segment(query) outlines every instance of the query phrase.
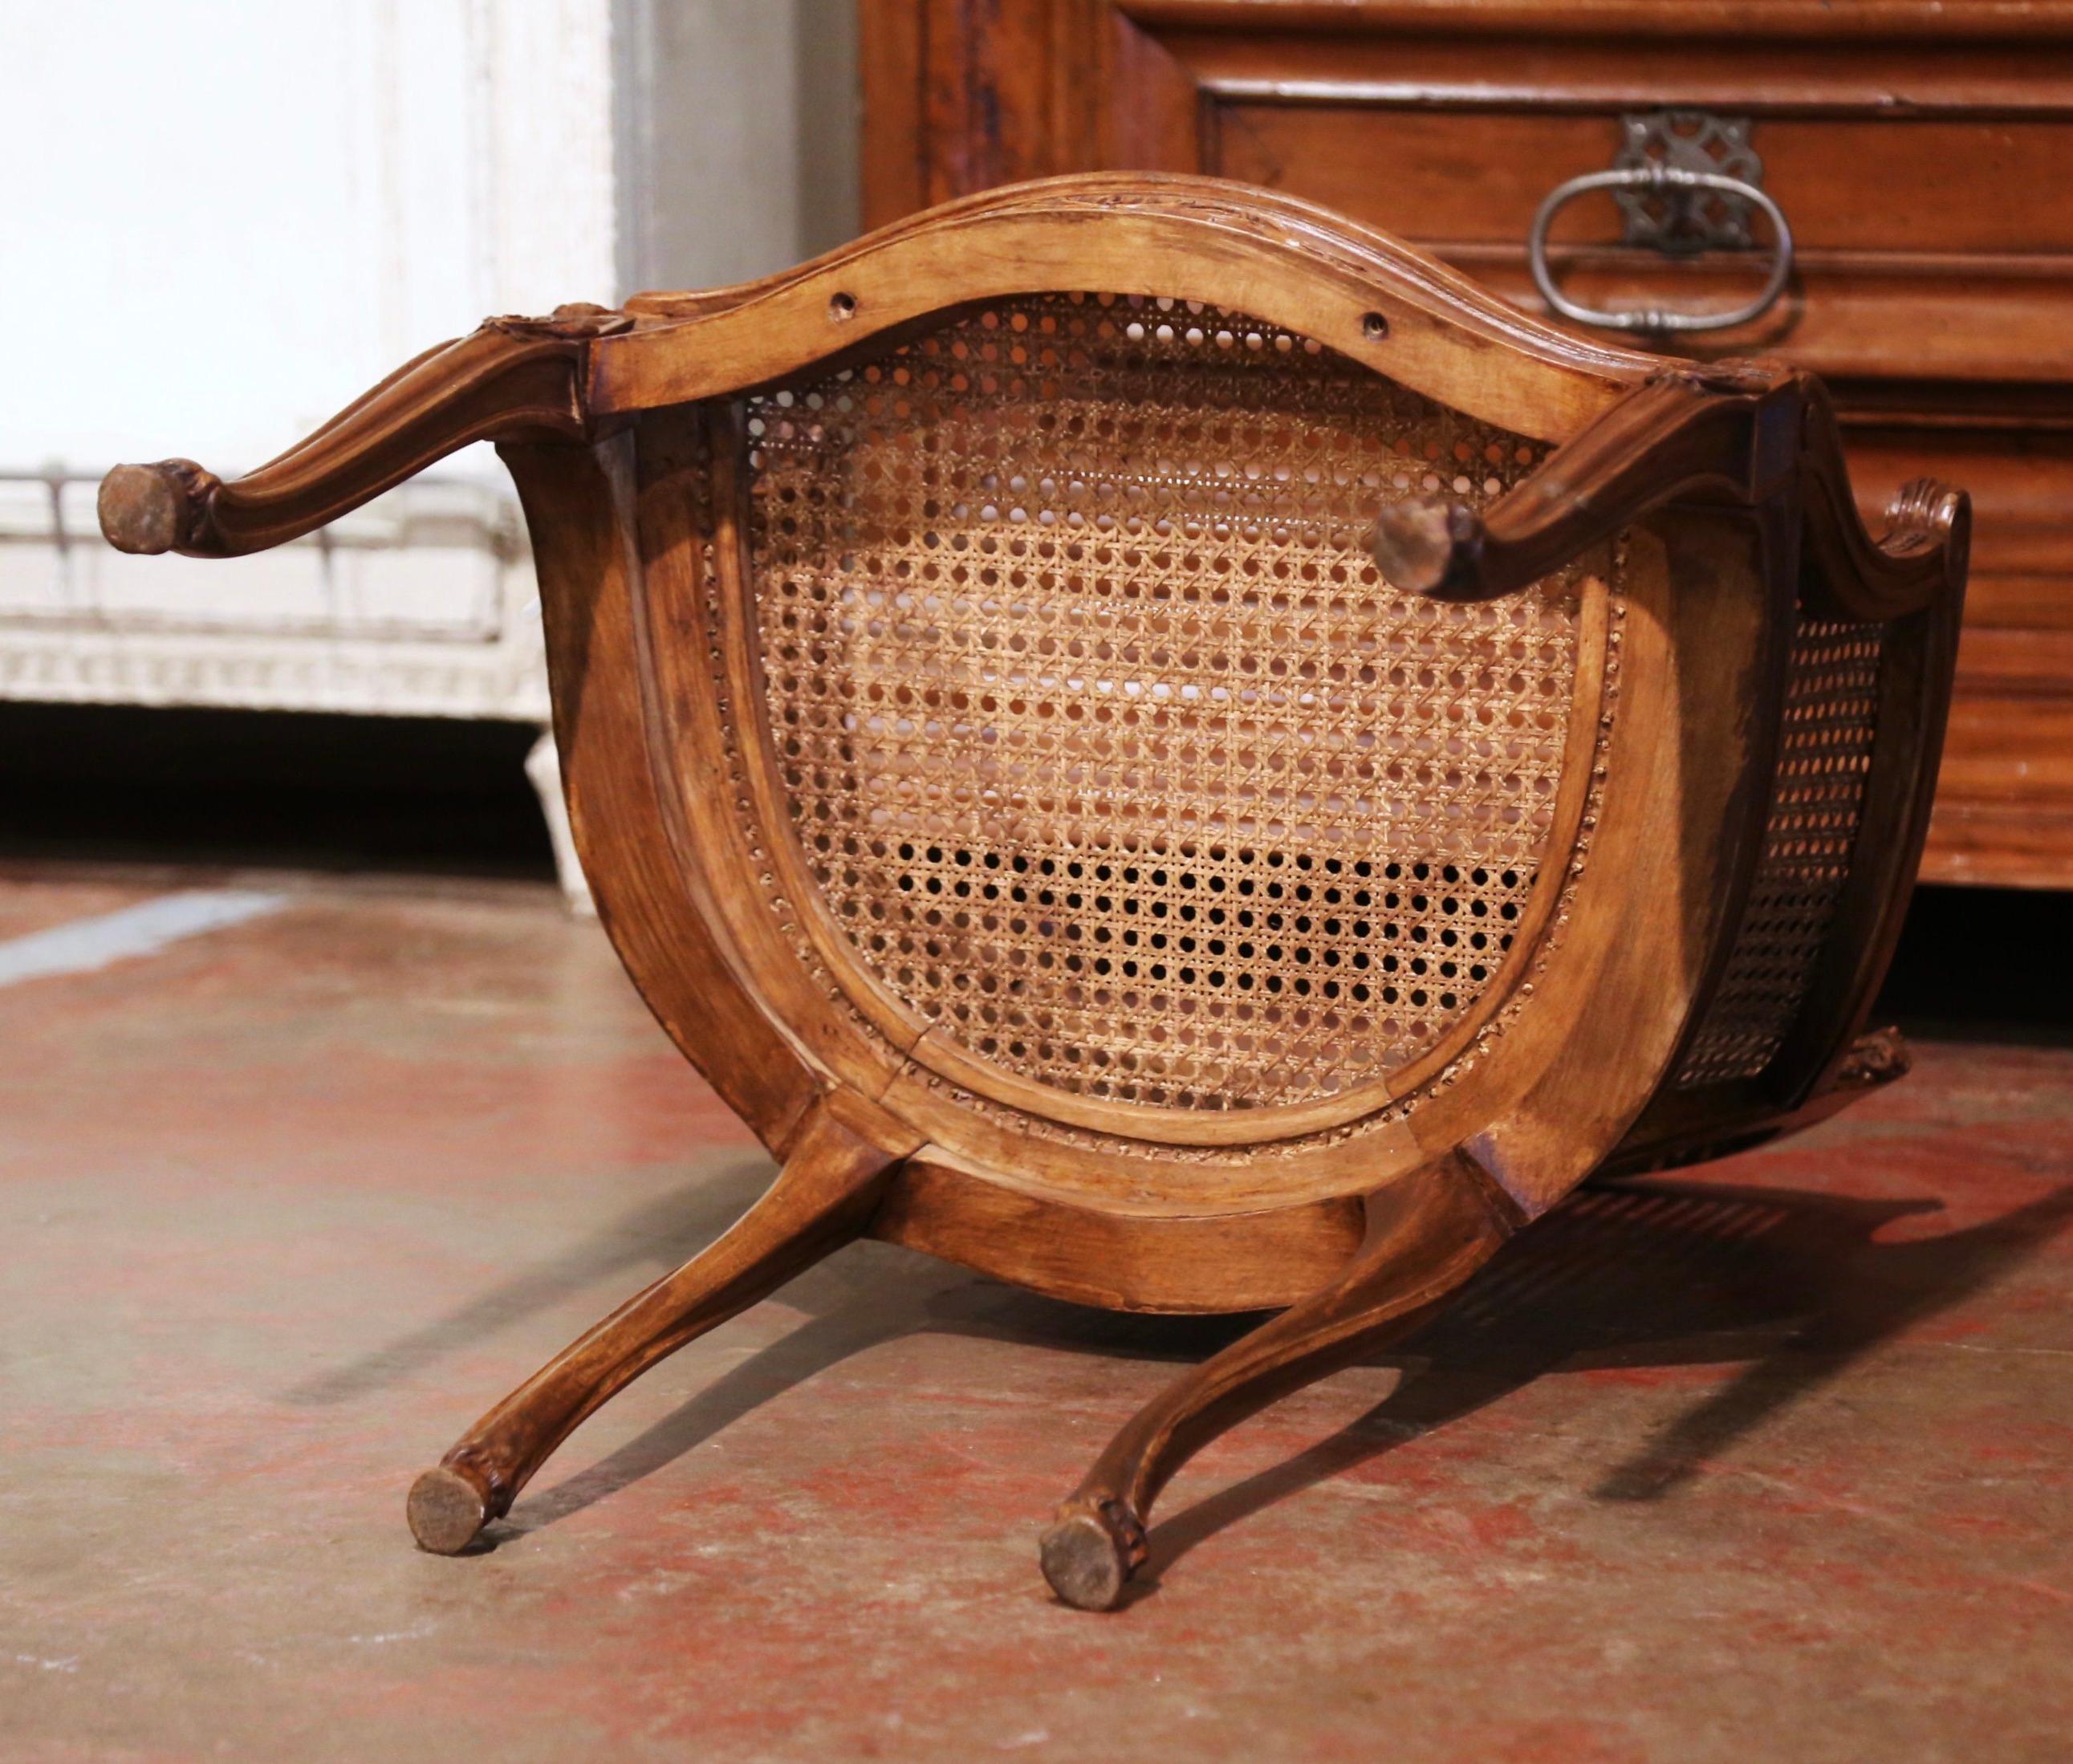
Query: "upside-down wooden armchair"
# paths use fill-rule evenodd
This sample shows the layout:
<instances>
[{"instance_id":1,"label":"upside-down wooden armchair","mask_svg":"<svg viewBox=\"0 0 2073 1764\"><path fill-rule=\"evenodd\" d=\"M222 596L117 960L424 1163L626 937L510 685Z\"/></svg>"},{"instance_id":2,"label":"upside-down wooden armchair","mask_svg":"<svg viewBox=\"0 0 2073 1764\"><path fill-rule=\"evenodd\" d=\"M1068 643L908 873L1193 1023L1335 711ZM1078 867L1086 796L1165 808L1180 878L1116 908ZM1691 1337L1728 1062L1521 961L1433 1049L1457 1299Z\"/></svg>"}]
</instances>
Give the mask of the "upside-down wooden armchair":
<instances>
[{"instance_id":1,"label":"upside-down wooden armchair","mask_svg":"<svg viewBox=\"0 0 2073 1764\"><path fill-rule=\"evenodd\" d=\"M538 557L558 738L576 837L609 935L662 1025L782 1163L772 1188L724 1238L620 1309L491 1412L411 1491L409 1521L425 1548L461 1550L582 1420L638 1373L851 1237L876 1234L1065 1299L1132 1310L1280 1313L1182 1378L1122 1430L1043 1538L1044 1572L1069 1603L1109 1606L1142 1556L1152 1498L1185 1457L1238 1418L1426 1317L1507 1238L1590 1176L1705 1155L1807 1123L1898 1069L1890 1047L1857 1041L1910 884L1934 780L1965 567L1964 497L1914 485L1875 542L1853 505L1828 399L1808 377L1757 363L1702 369L1572 339L1387 239L1270 193L1205 180L1114 175L1016 187L937 210L787 274L743 287L500 320L415 359L292 451L232 484L183 460L117 468L102 489L104 530L122 548L221 557L304 534L469 441L495 439L520 487Z\"/></svg>"}]
</instances>

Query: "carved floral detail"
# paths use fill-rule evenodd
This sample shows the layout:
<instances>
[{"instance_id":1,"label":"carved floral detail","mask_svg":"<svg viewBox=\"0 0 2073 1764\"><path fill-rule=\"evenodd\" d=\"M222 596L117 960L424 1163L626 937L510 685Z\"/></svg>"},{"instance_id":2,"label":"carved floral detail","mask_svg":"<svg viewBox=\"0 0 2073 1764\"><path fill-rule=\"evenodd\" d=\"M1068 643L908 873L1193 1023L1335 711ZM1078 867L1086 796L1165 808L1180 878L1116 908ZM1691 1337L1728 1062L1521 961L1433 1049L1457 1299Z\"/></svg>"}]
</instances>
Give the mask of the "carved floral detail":
<instances>
[{"instance_id":1,"label":"carved floral detail","mask_svg":"<svg viewBox=\"0 0 2073 1764\"><path fill-rule=\"evenodd\" d=\"M590 303L569 303L557 307L548 315L504 315L484 320L484 328L516 337L538 337L569 340L581 340L618 334L633 328L636 320L630 314Z\"/></svg>"}]
</instances>

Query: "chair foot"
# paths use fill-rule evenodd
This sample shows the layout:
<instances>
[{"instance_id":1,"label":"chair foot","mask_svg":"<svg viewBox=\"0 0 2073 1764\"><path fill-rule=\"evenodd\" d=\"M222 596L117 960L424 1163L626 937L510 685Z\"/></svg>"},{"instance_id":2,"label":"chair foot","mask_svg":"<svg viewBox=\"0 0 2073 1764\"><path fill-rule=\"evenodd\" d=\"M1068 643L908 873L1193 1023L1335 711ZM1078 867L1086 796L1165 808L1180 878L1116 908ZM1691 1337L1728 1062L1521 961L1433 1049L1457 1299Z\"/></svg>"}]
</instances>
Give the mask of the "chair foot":
<instances>
[{"instance_id":1,"label":"chair foot","mask_svg":"<svg viewBox=\"0 0 2073 1764\"><path fill-rule=\"evenodd\" d=\"M1198 1449L1249 1415L1424 1322L1495 1250L1512 1229L1487 1197L1484 1177L1457 1155L1434 1162L1368 1200L1364 1243L1340 1278L1185 1375L1144 1407L1111 1443L1041 1539L1041 1560L1046 1580L1063 1601L1081 1609L1112 1609L1147 1552L1144 1523L1159 1490Z\"/></svg>"},{"instance_id":2,"label":"chair foot","mask_svg":"<svg viewBox=\"0 0 2073 1764\"><path fill-rule=\"evenodd\" d=\"M474 1482L455 1468L443 1465L422 1473L412 1486L406 1504L406 1519L418 1547L431 1553L447 1556L459 1555L476 1539L490 1517L488 1501Z\"/></svg>"},{"instance_id":3,"label":"chair foot","mask_svg":"<svg viewBox=\"0 0 2073 1764\"><path fill-rule=\"evenodd\" d=\"M410 1490L406 1513L414 1537L427 1552L451 1556L465 1549L488 1520L502 1516L543 1461L575 1428L624 1385L669 1354L744 1309L864 1229L893 1168L912 1146L890 1151L871 1136L884 1123L840 1094L824 1099L800 1131L776 1182L732 1229L706 1251L626 1303L484 1416Z\"/></svg>"},{"instance_id":4,"label":"chair foot","mask_svg":"<svg viewBox=\"0 0 2073 1764\"><path fill-rule=\"evenodd\" d=\"M1120 1502L1086 1506L1069 1502L1040 1542L1040 1561L1046 1581L1061 1601L1081 1610L1107 1610L1115 1607L1130 1577L1145 1559L1147 1546L1144 1525Z\"/></svg>"}]
</instances>

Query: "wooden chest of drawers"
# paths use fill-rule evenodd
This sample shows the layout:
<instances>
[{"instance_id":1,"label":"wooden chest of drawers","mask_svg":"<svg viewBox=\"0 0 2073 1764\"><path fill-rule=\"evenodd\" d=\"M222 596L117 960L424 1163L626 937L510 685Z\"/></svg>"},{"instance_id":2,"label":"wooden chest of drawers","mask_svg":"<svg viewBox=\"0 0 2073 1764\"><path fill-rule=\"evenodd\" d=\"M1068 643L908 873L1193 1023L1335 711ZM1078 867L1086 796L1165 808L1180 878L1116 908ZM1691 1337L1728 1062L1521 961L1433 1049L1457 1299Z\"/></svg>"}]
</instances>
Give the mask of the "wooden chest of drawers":
<instances>
[{"instance_id":1,"label":"wooden chest of drawers","mask_svg":"<svg viewBox=\"0 0 2073 1764\"><path fill-rule=\"evenodd\" d=\"M1199 171L1288 191L1424 245L1536 310L1525 243L1535 208L1555 184L1613 165L1629 119L1675 109L1741 124L1798 245L1785 296L1756 323L1675 344L1705 357L1767 352L1822 373L1837 393L1869 519L1902 480L1927 473L1972 489L1978 521L1966 633L1925 880L2073 886L2073 4L2065 0L864 0L865 204L872 224L1007 180L1083 169ZM1741 251L1675 258L1626 243L1613 204L1601 197L1568 207L1551 233L1551 261L1568 292L1592 305L1698 309L1734 304L1762 278Z\"/></svg>"}]
</instances>

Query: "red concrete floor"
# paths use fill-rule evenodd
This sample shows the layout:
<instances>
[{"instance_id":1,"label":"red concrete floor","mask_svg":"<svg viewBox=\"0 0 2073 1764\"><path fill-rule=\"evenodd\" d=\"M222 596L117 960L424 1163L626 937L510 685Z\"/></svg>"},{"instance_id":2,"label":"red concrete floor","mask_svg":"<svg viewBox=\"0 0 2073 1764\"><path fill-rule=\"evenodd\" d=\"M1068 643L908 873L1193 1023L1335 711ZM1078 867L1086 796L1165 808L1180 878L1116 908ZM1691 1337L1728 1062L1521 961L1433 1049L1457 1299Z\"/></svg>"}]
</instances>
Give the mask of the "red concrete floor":
<instances>
[{"instance_id":1,"label":"red concrete floor","mask_svg":"<svg viewBox=\"0 0 2073 1764\"><path fill-rule=\"evenodd\" d=\"M2067 1760L2073 1749L2073 1052L1928 1045L1905 1085L1791 1146L1577 1203L1519 1239L1446 1322L1403 1352L1294 1397L1206 1452L1167 1494L1144 1597L1106 1618L1053 1604L1033 1560L1045 1516L1130 1410L1232 1325L1115 1318L1022 1295L887 1246L856 1245L624 1392L554 1460L484 1554L443 1560L410 1546L403 1492L470 1419L620 1297L711 1239L767 1179L768 1161L664 1044L592 926L569 922L546 889L238 881L289 890L282 910L117 966L0 989L0 1758L968 1759L998 1754L1099 1760ZM138 899L136 887L19 872L0 884L0 925L40 928Z\"/></svg>"}]
</instances>

